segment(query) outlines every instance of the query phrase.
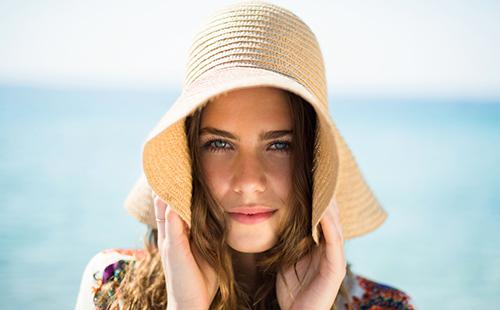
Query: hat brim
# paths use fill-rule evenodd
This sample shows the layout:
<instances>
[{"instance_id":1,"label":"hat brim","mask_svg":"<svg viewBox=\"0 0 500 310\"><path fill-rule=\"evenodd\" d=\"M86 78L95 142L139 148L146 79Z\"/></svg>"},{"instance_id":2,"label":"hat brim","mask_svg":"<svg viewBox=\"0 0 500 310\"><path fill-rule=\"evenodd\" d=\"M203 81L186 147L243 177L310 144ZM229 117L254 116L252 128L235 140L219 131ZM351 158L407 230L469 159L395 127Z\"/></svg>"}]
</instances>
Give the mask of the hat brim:
<instances>
[{"instance_id":1,"label":"hat brim","mask_svg":"<svg viewBox=\"0 0 500 310\"><path fill-rule=\"evenodd\" d=\"M191 226L191 199L192 187L191 164L184 126L185 118L216 95L236 89L259 86L271 86L290 91L300 96L312 105L318 116L318 133L314 154L312 224L312 234L314 241L319 242L317 226L324 212L334 199L339 207L344 239L348 239L368 232L380 226L388 215L380 206L365 182L347 146L329 115L327 107L324 103L300 83L288 76L269 70L244 66L214 70L207 73L187 87L150 133L144 145L143 154L143 167L146 178L153 191L163 200L170 204L187 224ZM146 224L155 227L154 215Z\"/></svg>"}]
</instances>

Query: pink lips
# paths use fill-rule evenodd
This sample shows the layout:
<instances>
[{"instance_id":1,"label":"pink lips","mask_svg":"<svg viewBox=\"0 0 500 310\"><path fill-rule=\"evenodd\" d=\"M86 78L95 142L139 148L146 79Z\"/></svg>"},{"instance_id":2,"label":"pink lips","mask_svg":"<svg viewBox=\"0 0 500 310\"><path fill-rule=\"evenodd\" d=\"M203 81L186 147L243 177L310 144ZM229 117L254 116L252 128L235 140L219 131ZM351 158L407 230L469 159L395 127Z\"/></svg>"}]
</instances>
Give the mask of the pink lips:
<instances>
[{"instance_id":1,"label":"pink lips","mask_svg":"<svg viewBox=\"0 0 500 310\"><path fill-rule=\"evenodd\" d=\"M241 208L236 208L229 212L230 217L235 220L241 223L246 224L255 224L264 221L269 218L272 217L276 210L274 209L259 207L239 207Z\"/></svg>"},{"instance_id":2,"label":"pink lips","mask_svg":"<svg viewBox=\"0 0 500 310\"><path fill-rule=\"evenodd\" d=\"M270 211L272 212L260 213L250 215L238 213L229 213L230 217L235 220L242 223L247 224L255 224L263 221L271 217L276 212L274 211Z\"/></svg>"}]
</instances>

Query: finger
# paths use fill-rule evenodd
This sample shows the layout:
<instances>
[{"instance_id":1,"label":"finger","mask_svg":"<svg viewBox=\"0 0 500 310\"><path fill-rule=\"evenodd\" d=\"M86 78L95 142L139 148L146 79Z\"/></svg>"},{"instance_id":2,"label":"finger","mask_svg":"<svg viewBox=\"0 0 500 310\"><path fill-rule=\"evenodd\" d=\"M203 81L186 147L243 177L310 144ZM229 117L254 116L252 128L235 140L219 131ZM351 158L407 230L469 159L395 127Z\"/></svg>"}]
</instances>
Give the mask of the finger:
<instances>
[{"instance_id":1,"label":"finger","mask_svg":"<svg viewBox=\"0 0 500 310\"><path fill-rule=\"evenodd\" d=\"M342 268L345 276L347 264L345 256L344 247L344 243L343 228L340 219L340 210L337 205L335 201L334 201L333 205L334 213L333 219L340 239L339 246L340 250L337 252L338 256L338 264L339 268Z\"/></svg>"},{"instance_id":2,"label":"finger","mask_svg":"<svg viewBox=\"0 0 500 310\"><path fill-rule=\"evenodd\" d=\"M339 212L337 207L333 202L328 208L320 222L321 224L325 239L325 253L328 263L332 266L334 271L340 275L345 275L346 269L346 263L343 244L343 237L340 225Z\"/></svg>"},{"instance_id":3,"label":"finger","mask_svg":"<svg viewBox=\"0 0 500 310\"><path fill-rule=\"evenodd\" d=\"M165 224L166 219L165 215L166 205L157 195L153 193L153 196L154 208L156 220L158 235L157 241L158 243L158 248L161 249L161 245L162 245L165 238Z\"/></svg>"},{"instance_id":4,"label":"finger","mask_svg":"<svg viewBox=\"0 0 500 310\"><path fill-rule=\"evenodd\" d=\"M153 193L153 199L158 232L158 248L161 250L165 242L169 248L167 251L174 250L170 247L173 245L176 246L183 243L188 242L187 238L186 229L187 225L173 209L170 205L165 203L160 197Z\"/></svg>"},{"instance_id":5,"label":"finger","mask_svg":"<svg viewBox=\"0 0 500 310\"><path fill-rule=\"evenodd\" d=\"M339 237L337 229L335 226L334 212L335 212L332 207L332 205L328 206L328 207L320 221L321 227L323 234L324 240L326 247L331 246L335 246L336 242Z\"/></svg>"},{"instance_id":6,"label":"finger","mask_svg":"<svg viewBox=\"0 0 500 310\"><path fill-rule=\"evenodd\" d=\"M326 245L329 246L335 245L339 243L343 243L343 236L342 229L340 221L340 212L338 208L333 201L328 207L320 221Z\"/></svg>"},{"instance_id":7,"label":"finger","mask_svg":"<svg viewBox=\"0 0 500 310\"><path fill-rule=\"evenodd\" d=\"M340 210L338 207L338 206L334 200L332 204L332 207L334 211L333 215L334 222L338 232L341 238L342 243L344 240L343 234L343 230L340 219Z\"/></svg>"},{"instance_id":8,"label":"finger","mask_svg":"<svg viewBox=\"0 0 500 310\"><path fill-rule=\"evenodd\" d=\"M185 228L186 226L185 222L181 218L173 209L170 205L167 204L164 215L166 220L165 235L165 241L169 247L175 247L179 245L184 245L184 246L188 243L187 232Z\"/></svg>"}]
</instances>

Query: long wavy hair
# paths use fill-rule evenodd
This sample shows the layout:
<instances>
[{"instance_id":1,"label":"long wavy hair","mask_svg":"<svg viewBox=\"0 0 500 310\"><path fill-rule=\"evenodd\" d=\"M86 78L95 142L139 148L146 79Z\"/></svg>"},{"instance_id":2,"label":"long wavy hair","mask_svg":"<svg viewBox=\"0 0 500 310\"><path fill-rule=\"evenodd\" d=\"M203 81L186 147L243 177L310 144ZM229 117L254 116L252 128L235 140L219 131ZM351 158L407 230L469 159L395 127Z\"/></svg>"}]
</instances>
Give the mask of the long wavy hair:
<instances>
[{"instance_id":1,"label":"long wavy hair","mask_svg":"<svg viewBox=\"0 0 500 310\"><path fill-rule=\"evenodd\" d=\"M209 190L203 172L200 159L199 134L203 109L198 109L185 119L185 127L192 163L192 219L190 235L190 245L198 251L214 269L219 277L219 287L209 309L280 309L277 299L275 286L278 270L296 265L300 260L313 251L315 245L311 235L312 196L313 182L313 154L316 138L316 114L312 106L299 96L284 90L288 99L292 120L293 141L292 146L292 190L289 198L290 208L278 232L278 240L274 246L258 256L257 267L260 282L253 296L249 296L234 271L231 251L226 241L228 233L223 210ZM111 283L106 289L115 293L101 295L99 302L109 309L118 308L118 304L127 309L165 309L167 305L166 283L157 246L157 230L149 226L144 241L144 254L141 259L126 265L124 279L113 288ZM340 303L349 304L351 297L349 293L353 276L348 263L347 272L332 309Z\"/></svg>"}]
</instances>

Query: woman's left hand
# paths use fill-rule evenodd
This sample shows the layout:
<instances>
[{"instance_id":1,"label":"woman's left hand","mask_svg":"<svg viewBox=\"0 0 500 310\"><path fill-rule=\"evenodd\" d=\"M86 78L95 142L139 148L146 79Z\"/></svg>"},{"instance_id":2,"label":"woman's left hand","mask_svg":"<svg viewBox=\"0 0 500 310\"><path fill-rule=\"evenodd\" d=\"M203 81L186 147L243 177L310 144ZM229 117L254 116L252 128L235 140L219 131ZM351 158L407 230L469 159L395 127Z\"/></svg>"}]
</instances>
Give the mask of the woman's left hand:
<instances>
[{"instance_id":1,"label":"woman's left hand","mask_svg":"<svg viewBox=\"0 0 500 310\"><path fill-rule=\"evenodd\" d=\"M320 221L324 237L319 246L314 249L312 253L306 256L297 263L297 273L302 281L298 280L293 266L280 272L277 277L276 288L277 298L281 309L331 309L346 273L346 262L344 254L343 237L338 208L333 201L328 208Z\"/></svg>"}]
</instances>

